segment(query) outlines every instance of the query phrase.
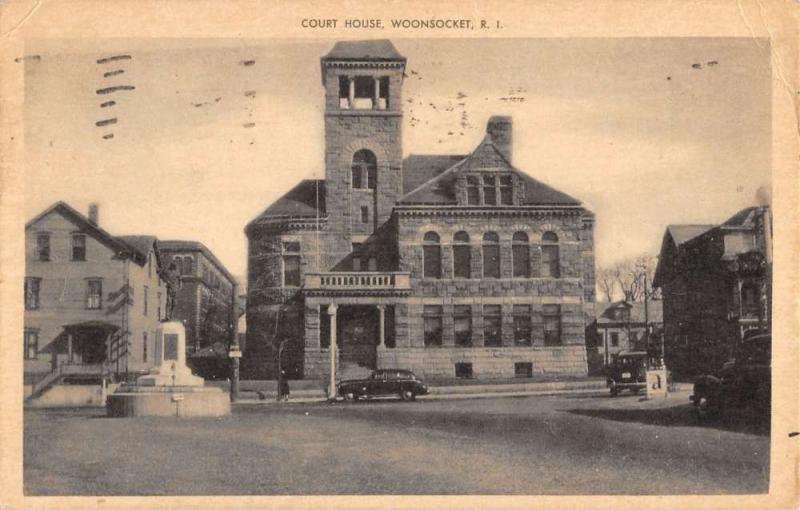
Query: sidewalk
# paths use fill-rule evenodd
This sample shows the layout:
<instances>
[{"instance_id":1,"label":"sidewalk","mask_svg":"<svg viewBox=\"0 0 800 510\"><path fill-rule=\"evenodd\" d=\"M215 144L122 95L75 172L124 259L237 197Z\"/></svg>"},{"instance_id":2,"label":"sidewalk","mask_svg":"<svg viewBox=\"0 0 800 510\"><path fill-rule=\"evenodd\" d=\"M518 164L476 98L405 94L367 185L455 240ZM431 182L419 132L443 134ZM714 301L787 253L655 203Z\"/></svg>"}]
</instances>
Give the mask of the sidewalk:
<instances>
[{"instance_id":1,"label":"sidewalk","mask_svg":"<svg viewBox=\"0 0 800 510\"><path fill-rule=\"evenodd\" d=\"M533 396L540 396L576 393L603 393L607 391L604 379L595 378L586 380L495 384L447 385L439 386L429 385L429 395L416 397L421 400L464 399ZM249 391L240 392L240 398L234 405L268 405L273 404L327 402L327 396L323 389L300 389L292 392L289 402L277 402L275 391L261 391L262 399L257 392Z\"/></svg>"}]
</instances>

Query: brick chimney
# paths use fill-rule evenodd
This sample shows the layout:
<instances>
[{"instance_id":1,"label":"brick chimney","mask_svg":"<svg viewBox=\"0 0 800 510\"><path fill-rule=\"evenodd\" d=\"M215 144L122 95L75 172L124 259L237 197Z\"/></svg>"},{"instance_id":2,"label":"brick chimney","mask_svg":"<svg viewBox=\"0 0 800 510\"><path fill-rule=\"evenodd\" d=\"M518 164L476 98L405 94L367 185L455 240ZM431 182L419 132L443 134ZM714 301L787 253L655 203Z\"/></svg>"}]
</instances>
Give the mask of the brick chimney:
<instances>
[{"instance_id":1,"label":"brick chimney","mask_svg":"<svg viewBox=\"0 0 800 510\"><path fill-rule=\"evenodd\" d=\"M99 217L99 205L96 203L90 203L88 210L88 219L91 224L98 227Z\"/></svg>"},{"instance_id":2,"label":"brick chimney","mask_svg":"<svg viewBox=\"0 0 800 510\"><path fill-rule=\"evenodd\" d=\"M492 116L487 123L487 132L490 136L494 145L506 159L510 162L512 161L512 148L513 144L512 129L512 118L509 116Z\"/></svg>"}]
</instances>

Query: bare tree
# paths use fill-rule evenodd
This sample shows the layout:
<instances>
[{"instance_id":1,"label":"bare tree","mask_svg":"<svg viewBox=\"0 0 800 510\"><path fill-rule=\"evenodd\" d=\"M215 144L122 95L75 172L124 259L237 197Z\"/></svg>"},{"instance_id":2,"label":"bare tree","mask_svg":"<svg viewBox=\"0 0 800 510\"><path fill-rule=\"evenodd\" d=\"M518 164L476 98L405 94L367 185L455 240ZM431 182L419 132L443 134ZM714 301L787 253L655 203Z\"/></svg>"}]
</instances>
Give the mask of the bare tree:
<instances>
[{"instance_id":1,"label":"bare tree","mask_svg":"<svg viewBox=\"0 0 800 510\"><path fill-rule=\"evenodd\" d=\"M660 296L660 289L653 289L652 282L655 273L656 257L649 255L640 255L640 256L624 260L608 268L601 269L598 275L598 286L603 294L611 301L617 288L621 292L622 298L628 302L644 301L645 297L649 300L656 299Z\"/></svg>"},{"instance_id":2,"label":"bare tree","mask_svg":"<svg viewBox=\"0 0 800 510\"><path fill-rule=\"evenodd\" d=\"M618 276L618 272L616 267L610 267L608 268L604 268L599 271L597 275L597 283L600 294L605 297L606 301L610 302L613 301L617 284L616 283Z\"/></svg>"}]
</instances>

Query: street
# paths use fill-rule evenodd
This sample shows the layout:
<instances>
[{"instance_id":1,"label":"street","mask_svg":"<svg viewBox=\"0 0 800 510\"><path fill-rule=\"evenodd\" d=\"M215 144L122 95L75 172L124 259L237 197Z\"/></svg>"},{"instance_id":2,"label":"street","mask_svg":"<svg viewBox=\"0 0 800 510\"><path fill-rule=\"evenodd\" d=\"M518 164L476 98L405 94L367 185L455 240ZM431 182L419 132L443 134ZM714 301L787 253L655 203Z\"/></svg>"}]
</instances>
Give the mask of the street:
<instances>
[{"instance_id":1,"label":"street","mask_svg":"<svg viewBox=\"0 0 800 510\"><path fill-rule=\"evenodd\" d=\"M248 495L303 494L739 494L765 492L769 487L769 425L740 419L698 425L683 391L664 401L645 401L636 396L611 397L598 393L535 397L418 401L409 403L390 401L326 404L238 405L230 418L171 419L167 418L107 419L102 409L26 410L24 418L24 483L26 495Z\"/></svg>"}]
</instances>

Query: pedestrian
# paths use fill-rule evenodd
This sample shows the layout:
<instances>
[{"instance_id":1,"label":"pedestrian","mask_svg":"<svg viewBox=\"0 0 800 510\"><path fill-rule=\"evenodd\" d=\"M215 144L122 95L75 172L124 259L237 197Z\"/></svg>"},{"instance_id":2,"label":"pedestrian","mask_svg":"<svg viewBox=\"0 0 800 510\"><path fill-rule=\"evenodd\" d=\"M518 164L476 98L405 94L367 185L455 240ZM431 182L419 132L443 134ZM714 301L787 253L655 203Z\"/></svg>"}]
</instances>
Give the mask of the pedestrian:
<instances>
[{"instance_id":1,"label":"pedestrian","mask_svg":"<svg viewBox=\"0 0 800 510\"><path fill-rule=\"evenodd\" d=\"M279 400L288 401L289 399L290 390L287 376L284 370L281 370L279 381Z\"/></svg>"}]
</instances>

